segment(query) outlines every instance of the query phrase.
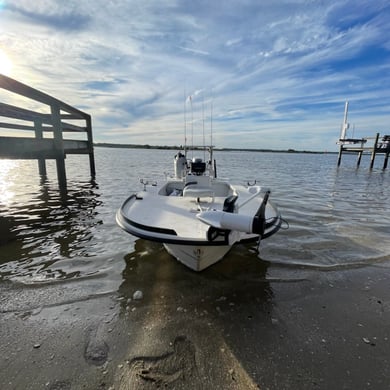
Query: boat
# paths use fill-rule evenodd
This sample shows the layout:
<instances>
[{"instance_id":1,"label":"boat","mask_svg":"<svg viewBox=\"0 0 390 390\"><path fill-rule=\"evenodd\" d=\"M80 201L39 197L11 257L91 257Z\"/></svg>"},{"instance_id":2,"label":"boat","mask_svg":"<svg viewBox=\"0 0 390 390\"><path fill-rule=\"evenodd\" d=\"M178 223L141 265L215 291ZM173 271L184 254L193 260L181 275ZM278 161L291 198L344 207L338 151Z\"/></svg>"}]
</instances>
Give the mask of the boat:
<instances>
[{"instance_id":1,"label":"boat","mask_svg":"<svg viewBox=\"0 0 390 390\"><path fill-rule=\"evenodd\" d=\"M282 220L279 210L269 201L270 191L262 189L256 182L243 185L233 184L227 179L217 177L217 169L212 146L203 146L204 158L188 158L186 147L174 156L174 172L172 176L167 175L160 186L153 180L139 179L143 189L132 194L124 202L117 212L116 219L119 226L127 232L137 237L162 243L167 251L179 261L195 271L201 271L222 259L235 244L252 241L259 243L277 232L281 228ZM206 160L206 151L210 157Z\"/></svg>"}]
</instances>

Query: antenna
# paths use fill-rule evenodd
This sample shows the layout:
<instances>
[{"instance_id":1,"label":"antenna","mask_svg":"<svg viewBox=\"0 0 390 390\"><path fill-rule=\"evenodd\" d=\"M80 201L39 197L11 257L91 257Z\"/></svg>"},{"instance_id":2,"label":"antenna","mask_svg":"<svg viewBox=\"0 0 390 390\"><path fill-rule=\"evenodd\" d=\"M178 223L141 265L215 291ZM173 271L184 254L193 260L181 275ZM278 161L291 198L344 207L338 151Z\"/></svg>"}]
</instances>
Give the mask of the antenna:
<instances>
[{"instance_id":1,"label":"antenna","mask_svg":"<svg viewBox=\"0 0 390 390\"><path fill-rule=\"evenodd\" d=\"M211 90L211 94L210 111L210 148L209 146L210 154L210 158L211 166L214 178L218 177L217 176L215 159L214 161L213 156L213 90Z\"/></svg>"},{"instance_id":2,"label":"antenna","mask_svg":"<svg viewBox=\"0 0 390 390\"><path fill-rule=\"evenodd\" d=\"M194 138L193 131L193 109L192 100L192 96L190 95L191 112L191 129L192 145L192 159L193 157L194 141L193 136Z\"/></svg>"},{"instance_id":3,"label":"antenna","mask_svg":"<svg viewBox=\"0 0 390 390\"><path fill-rule=\"evenodd\" d=\"M210 117L211 115L210 124L211 128L210 135L210 145L212 148L213 142L213 93L211 99L211 100Z\"/></svg>"},{"instance_id":4,"label":"antenna","mask_svg":"<svg viewBox=\"0 0 390 390\"><path fill-rule=\"evenodd\" d=\"M206 153L205 136L205 126L204 109L204 94L202 94L202 113L203 131L203 148L204 154L203 159L205 162L206 158Z\"/></svg>"},{"instance_id":5,"label":"antenna","mask_svg":"<svg viewBox=\"0 0 390 390\"><path fill-rule=\"evenodd\" d=\"M187 155L187 139L186 118L186 109L187 101L186 90L184 90L184 153L186 157Z\"/></svg>"}]
</instances>

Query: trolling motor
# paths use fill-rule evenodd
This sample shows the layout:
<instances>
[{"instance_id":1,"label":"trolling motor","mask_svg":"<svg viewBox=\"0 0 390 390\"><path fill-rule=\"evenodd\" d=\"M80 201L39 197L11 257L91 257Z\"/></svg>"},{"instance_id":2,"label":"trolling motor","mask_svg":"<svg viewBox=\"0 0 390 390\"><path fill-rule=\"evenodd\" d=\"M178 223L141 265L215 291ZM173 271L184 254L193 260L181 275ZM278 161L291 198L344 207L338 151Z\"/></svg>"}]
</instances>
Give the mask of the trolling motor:
<instances>
[{"instance_id":1,"label":"trolling motor","mask_svg":"<svg viewBox=\"0 0 390 390\"><path fill-rule=\"evenodd\" d=\"M265 211L269 196L270 196L270 192L268 189L265 194L262 202L260 206L253 219L252 228L252 232L258 234L262 237L264 234L265 228L266 226Z\"/></svg>"},{"instance_id":2,"label":"trolling motor","mask_svg":"<svg viewBox=\"0 0 390 390\"><path fill-rule=\"evenodd\" d=\"M257 234L261 237L263 237L265 231L266 223L265 213L266 207L270 193L269 189L265 194L259 208L254 216L242 215L233 212L232 207L228 210L224 208L224 211L214 210L203 211L197 215L197 218L210 226L213 233L208 236L209 241L214 240L219 234L214 234L219 232L225 235L230 230Z\"/></svg>"}]
</instances>

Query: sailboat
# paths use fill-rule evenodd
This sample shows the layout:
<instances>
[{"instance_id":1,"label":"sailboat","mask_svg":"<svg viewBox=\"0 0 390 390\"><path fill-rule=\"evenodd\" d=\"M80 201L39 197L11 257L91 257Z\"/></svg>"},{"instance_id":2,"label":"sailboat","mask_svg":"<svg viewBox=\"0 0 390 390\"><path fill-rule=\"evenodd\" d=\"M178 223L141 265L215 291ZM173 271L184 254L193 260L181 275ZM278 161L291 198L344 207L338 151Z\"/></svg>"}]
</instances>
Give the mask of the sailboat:
<instances>
[{"instance_id":1,"label":"sailboat","mask_svg":"<svg viewBox=\"0 0 390 390\"><path fill-rule=\"evenodd\" d=\"M349 130L350 126L348 122L348 111L349 103L347 100L345 103L344 114L344 118L341 127L340 137L337 143L342 145L347 144L354 144L361 143L362 148L367 141L367 139L363 138L357 138L351 137L347 137L347 131Z\"/></svg>"}]
</instances>

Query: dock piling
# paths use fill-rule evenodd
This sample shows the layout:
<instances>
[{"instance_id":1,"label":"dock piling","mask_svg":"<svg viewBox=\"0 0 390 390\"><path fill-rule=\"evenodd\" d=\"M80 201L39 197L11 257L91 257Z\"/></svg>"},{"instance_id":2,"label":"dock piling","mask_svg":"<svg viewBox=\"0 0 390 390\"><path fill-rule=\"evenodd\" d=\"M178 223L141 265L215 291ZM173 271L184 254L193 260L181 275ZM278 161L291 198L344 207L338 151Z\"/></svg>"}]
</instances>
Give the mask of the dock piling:
<instances>
[{"instance_id":1,"label":"dock piling","mask_svg":"<svg viewBox=\"0 0 390 390\"><path fill-rule=\"evenodd\" d=\"M42 121L40 119L36 119L34 120L35 134L35 138L39 140L43 139ZM45 159L41 157L38 158L38 163L39 173L41 176L45 176L47 175L46 164Z\"/></svg>"}]
</instances>

